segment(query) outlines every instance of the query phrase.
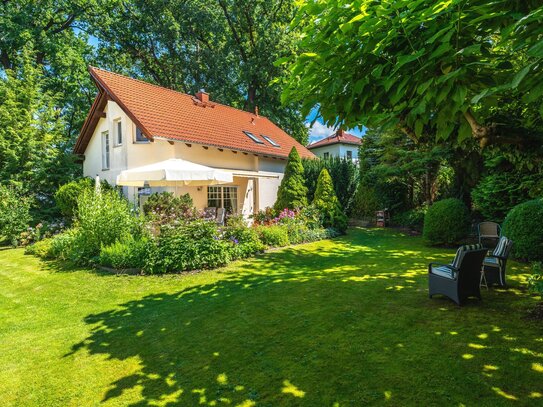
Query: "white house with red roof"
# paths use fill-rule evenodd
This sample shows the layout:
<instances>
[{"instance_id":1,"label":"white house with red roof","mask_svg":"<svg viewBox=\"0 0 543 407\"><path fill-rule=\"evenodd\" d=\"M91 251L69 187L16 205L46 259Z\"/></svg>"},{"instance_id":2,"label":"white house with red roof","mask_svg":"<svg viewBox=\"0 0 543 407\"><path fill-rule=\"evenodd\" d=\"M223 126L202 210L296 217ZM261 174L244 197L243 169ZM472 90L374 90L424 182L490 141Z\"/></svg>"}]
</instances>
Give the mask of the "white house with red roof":
<instances>
[{"instance_id":1,"label":"white house with red roof","mask_svg":"<svg viewBox=\"0 0 543 407\"><path fill-rule=\"evenodd\" d=\"M169 191L179 194L189 193L198 209L210 208L223 208L228 212L247 216L274 204L290 150L295 147L302 158L313 158L314 154L265 117L258 114L244 111L212 101L207 93L202 91L193 96L96 68L90 67L89 72L98 89L98 93L84 124L73 151L82 157L84 175L92 177L98 176L113 185L123 185L123 193L134 202L139 202L143 196L152 192ZM128 170L135 171L142 167L164 162L175 165L183 160L192 167L209 168L206 174L213 173L229 174L228 183L223 176L213 180L190 180L184 179L179 182L162 182L120 183ZM181 168L175 174L185 174Z\"/></svg>"},{"instance_id":2,"label":"white house with red roof","mask_svg":"<svg viewBox=\"0 0 543 407\"><path fill-rule=\"evenodd\" d=\"M358 149L362 142L361 138L355 136L347 133L343 130L339 129L338 131L323 139L315 142L307 146L308 149L317 156L324 159L335 157L338 157L358 161Z\"/></svg>"}]
</instances>

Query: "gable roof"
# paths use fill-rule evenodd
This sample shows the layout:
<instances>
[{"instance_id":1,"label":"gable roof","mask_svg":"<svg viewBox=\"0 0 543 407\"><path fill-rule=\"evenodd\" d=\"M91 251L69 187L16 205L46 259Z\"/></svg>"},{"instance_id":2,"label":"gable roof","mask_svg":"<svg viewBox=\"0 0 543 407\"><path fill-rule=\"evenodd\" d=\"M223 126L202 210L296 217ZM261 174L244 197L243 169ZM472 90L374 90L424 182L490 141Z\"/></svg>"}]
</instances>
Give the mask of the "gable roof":
<instances>
[{"instance_id":1,"label":"gable roof","mask_svg":"<svg viewBox=\"0 0 543 407\"><path fill-rule=\"evenodd\" d=\"M99 90L99 93L88 115L73 151L78 154L84 153L104 108L106 99L114 100L135 123L148 138L152 140L157 137L251 153L286 159L292 147L296 147L302 158L315 158L310 151L265 117L211 101L201 100L193 96L93 67L89 67L89 71ZM247 136L244 131L254 134L263 143L257 143ZM261 136L268 137L279 146L276 146Z\"/></svg>"},{"instance_id":2,"label":"gable roof","mask_svg":"<svg viewBox=\"0 0 543 407\"><path fill-rule=\"evenodd\" d=\"M332 145L341 143L342 144L361 145L362 139L353 135L346 133L342 129L325 138L309 145L306 147L310 150L314 148Z\"/></svg>"}]
</instances>

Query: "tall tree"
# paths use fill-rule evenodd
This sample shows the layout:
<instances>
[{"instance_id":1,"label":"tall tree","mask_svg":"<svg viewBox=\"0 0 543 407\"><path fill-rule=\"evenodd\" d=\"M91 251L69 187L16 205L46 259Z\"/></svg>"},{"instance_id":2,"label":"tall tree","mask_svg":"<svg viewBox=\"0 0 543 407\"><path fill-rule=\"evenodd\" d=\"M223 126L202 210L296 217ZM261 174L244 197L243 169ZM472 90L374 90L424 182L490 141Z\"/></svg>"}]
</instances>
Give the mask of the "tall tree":
<instances>
[{"instance_id":1,"label":"tall tree","mask_svg":"<svg viewBox=\"0 0 543 407\"><path fill-rule=\"evenodd\" d=\"M415 141L425 134L431 134L439 140L452 140L459 144L473 136L482 147L492 144L538 145L530 129L493 120L492 110L498 98L511 91L519 92L522 102L543 107L543 74L540 68L543 57L543 7L540 0L513 1L509 0L483 1L454 0L431 2L419 0L373 1L369 0L308 0L301 9L294 24L302 24L304 31L300 54L293 65L290 85L283 98L302 100L306 112L316 105L321 105L321 113L328 124L344 123L348 128L363 124L370 127L397 126Z\"/></svg>"},{"instance_id":2,"label":"tall tree","mask_svg":"<svg viewBox=\"0 0 543 407\"><path fill-rule=\"evenodd\" d=\"M297 209L306 207L308 205L307 196L307 188L304 181L304 169L299 154L294 146L289 154L289 155L287 164L285 170L284 176L278 189L277 198L274 208L276 211L280 211L286 208L291 209Z\"/></svg>"}]
</instances>

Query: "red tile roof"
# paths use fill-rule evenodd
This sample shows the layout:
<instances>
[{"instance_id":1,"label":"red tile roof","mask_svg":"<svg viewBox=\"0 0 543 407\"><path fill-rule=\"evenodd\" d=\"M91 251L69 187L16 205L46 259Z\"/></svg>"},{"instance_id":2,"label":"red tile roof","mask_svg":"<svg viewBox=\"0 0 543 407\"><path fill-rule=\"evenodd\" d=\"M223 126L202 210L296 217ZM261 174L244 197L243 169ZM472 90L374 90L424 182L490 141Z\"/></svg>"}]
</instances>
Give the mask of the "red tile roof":
<instances>
[{"instance_id":1,"label":"red tile roof","mask_svg":"<svg viewBox=\"0 0 543 407\"><path fill-rule=\"evenodd\" d=\"M302 158L312 158L316 157L310 151L265 117L211 101L203 102L196 97L90 66L89 71L99 89L98 100L104 94L117 103L149 139L159 137L186 142L282 158L286 158L294 145ZM91 109L74 148L74 153L83 154L94 131L99 113L95 112ZM243 131L251 132L264 143L259 144L250 139ZM261 136L267 136L280 146L276 147Z\"/></svg>"},{"instance_id":2,"label":"red tile roof","mask_svg":"<svg viewBox=\"0 0 543 407\"><path fill-rule=\"evenodd\" d=\"M360 145L362 141L361 138L355 136L347 133L340 129L340 130L325 138L309 145L306 147L310 150L314 148L326 146L340 143L345 144Z\"/></svg>"}]
</instances>

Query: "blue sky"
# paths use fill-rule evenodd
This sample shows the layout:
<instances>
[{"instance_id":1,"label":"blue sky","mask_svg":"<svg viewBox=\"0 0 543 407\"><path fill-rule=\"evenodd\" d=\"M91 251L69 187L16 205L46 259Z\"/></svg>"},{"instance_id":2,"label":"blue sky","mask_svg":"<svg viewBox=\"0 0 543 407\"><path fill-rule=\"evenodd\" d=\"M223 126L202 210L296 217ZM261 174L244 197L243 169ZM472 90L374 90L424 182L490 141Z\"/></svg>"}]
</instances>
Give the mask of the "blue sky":
<instances>
[{"instance_id":1,"label":"blue sky","mask_svg":"<svg viewBox=\"0 0 543 407\"><path fill-rule=\"evenodd\" d=\"M323 121L319 116L312 127L310 127L309 142L311 143L322 139L330 135L336 131L334 128L326 126ZM366 130L364 127L361 128L357 127L353 129L345 129L348 133L359 137L363 136ZM308 128L311 124L311 123L315 118L318 112L318 108L315 106L306 118L306 124Z\"/></svg>"}]
</instances>

